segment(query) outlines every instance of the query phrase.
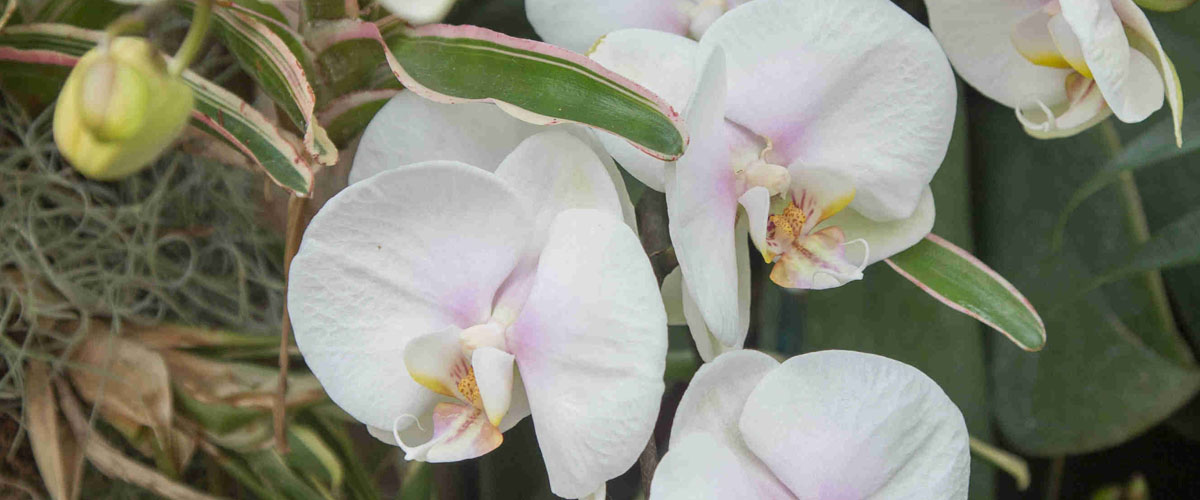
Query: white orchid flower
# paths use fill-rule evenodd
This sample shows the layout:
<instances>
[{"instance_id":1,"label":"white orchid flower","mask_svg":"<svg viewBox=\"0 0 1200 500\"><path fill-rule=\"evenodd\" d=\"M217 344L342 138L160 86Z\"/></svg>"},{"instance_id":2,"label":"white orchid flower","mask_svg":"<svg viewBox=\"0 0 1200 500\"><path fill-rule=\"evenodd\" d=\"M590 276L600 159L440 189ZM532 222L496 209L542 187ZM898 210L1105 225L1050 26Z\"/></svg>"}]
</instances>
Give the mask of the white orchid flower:
<instances>
[{"instance_id":1,"label":"white orchid flower","mask_svg":"<svg viewBox=\"0 0 1200 500\"><path fill-rule=\"evenodd\" d=\"M713 22L725 12L751 0L525 0L526 14L538 34L544 41L581 53L587 50L602 36L613 31L630 28L644 28L699 39Z\"/></svg>"},{"instance_id":2,"label":"white orchid flower","mask_svg":"<svg viewBox=\"0 0 1200 500\"><path fill-rule=\"evenodd\" d=\"M1164 94L1172 110L1177 142L1181 142L1182 92L1176 72L1142 10L1131 0L926 0L932 28L960 76L984 95L1015 110L1019 120L1029 134L1042 138L1067 137L1095 125L1111 114L1126 123L1140 122L1163 106Z\"/></svg>"},{"instance_id":3,"label":"white orchid flower","mask_svg":"<svg viewBox=\"0 0 1200 500\"><path fill-rule=\"evenodd\" d=\"M946 153L954 121L957 91L950 67L931 32L887 0L757 0L735 8L717 19L698 42L668 33L645 30L623 30L610 33L597 43L589 57L653 91L684 113L691 138L688 151L675 163L658 162L609 135L600 139L620 164L649 186L667 192L671 238L680 263L682 295L692 331L706 359L725 349L741 347L749 322L749 264L747 232L764 259L775 264L770 279L788 288L819 289L834 287L862 277L862 268L914 245L931 230L935 207L928 185Z\"/></svg>"},{"instance_id":4,"label":"white orchid flower","mask_svg":"<svg viewBox=\"0 0 1200 500\"><path fill-rule=\"evenodd\" d=\"M884 357L848 351L824 351L801 355L780 363L760 352L746 350L724 354L699 369L683 396L675 416L667 452L654 474L650 497L656 500L761 498L766 499L967 499L969 475L968 435L963 416L937 384L915 368Z\"/></svg>"},{"instance_id":5,"label":"white orchid flower","mask_svg":"<svg viewBox=\"0 0 1200 500\"><path fill-rule=\"evenodd\" d=\"M329 201L311 223L291 267L288 299L298 347L331 399L382 440L403 447L407 459L440 462L476 458L500 445L503 432L531 414L554 494L573 499L604 492L604 482L620 474L635 462L653 429L664 384L667 322L651 268L634 232L622 222L621 201L607 169L587 144L564 129L550 129L518 141L515 130L489 129L494 135L454 138L444 125L466 116L488 116L480 107L449 119L421 113L416 101L399 96L373 121L354 169L357 181ZM481 168L448 159L404 165L414 158L451 150L484 163ZM519 142L498 165L489 164L488 154L505 141ZM380 138L392 139L393 160L382 155Z\"/></svg>"}]
</instances>

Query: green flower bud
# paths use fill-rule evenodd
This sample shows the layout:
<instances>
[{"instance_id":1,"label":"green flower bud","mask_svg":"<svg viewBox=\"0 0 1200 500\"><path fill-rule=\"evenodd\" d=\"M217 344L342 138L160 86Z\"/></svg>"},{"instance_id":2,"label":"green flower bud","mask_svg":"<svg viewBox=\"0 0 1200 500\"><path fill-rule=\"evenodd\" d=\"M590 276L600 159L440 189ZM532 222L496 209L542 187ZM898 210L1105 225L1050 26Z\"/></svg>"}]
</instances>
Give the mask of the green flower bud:
<instances>
[{"instance_id":1,"label":"green flower bud","mask_svg":"<svg viewBox=\"0 0 1200 500\"><path fill-rule=\"evenodd\" d=\"M142 38L120 37L111 41L108 47L96 47L81 57L69 76L59 96L54 118L54 138L64 156L83 176L98 180L116 180L137 172L164 151L185 127L193 107L193 93L181 78L168 75L163 57L151 44Z\"/></svg>"}]
</instances>

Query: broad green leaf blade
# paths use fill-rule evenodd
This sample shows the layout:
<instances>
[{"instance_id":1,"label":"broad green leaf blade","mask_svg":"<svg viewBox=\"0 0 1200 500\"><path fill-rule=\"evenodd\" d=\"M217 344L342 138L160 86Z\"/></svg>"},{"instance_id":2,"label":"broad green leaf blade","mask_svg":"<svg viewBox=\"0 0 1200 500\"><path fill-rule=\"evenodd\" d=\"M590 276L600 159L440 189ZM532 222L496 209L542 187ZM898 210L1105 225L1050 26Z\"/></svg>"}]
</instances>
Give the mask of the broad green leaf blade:
<instances>
[{"instance_id":1,"label":"broad green leaf blade","mask_svg":"<svg viewBox=\"0 0 1200 500\"><path fill-rule=\"evenodd\" d=\"M239 5L231 3L217 6L213 11L213 26L215 34L224 46L235 56L243 70L257 82L259 86L287 115L302 132L305 149L315 162L322 165L336 164L337 150L324 128L319 125L315 118L316 95L309 81L307 67L270 25L278 22ZM189 15L194 8L194 0L181 0L176 3Z\"/></svg>"},{"instance_id":2,"label":"broad green leaf blade","mask_svg":"<svg viewBox=\"0 0 1200 500\"><path fill-rule=\"evenodd\" d=\"M895 271L944 304L989 326L1001 333L1024 350L1035 351L1042 349L1046 341L1046 329L1038 313L1024 296L1004 278L969 253L934 234L930 234L923 240L907 250L886 260Z\"/></svg>"},{"instance_id":3,"label":"broad green leaf blade","mask_svg":"<svg viewBox=\"0 0 1200 500\"><path fill-rule=\"evenodd\" d=\"M799 295L791 293L762 278L761 292L752 303L761 303L763 315L758 330L762 348L791 354L830 349L854 350L886 356L916 367L933 379L962 411L970 434L986 441L994 441L984 342L987 337L980 323L914 291L911 284L882 264L866 268L864 279L833 289ZM947 156L930 185L940 210L933 231L965 246L972 242L971 226L970 181L968 177L968 122L965 106L960 106ZM995 468L981 460L972 460L969 499L988 500L995 498Z\"/></svg>"},{"instance_id":4,"label":"broad green leaf blade","mask_svg":"<svg viewBox=\"0 0 1200 500\"><path fill-rule=\"evenodd\" d=\"M376 37L347 37L342 35L348 33L356 33L365 22L353 20L349 21L327 21L319 23L310 33L310 41L319 48L317 59L320 75L325 94L339 98L355 91L382 87L373 85L376 74L383 69L391 87L400 87L386 61L387 57L386 50Z\"/></svg>"},{"instance_id":5,"label":"broad green leaf blade","mask_svg":"<svg viewBox=\"0 0 1200 500\"><path fill-rule=\"evenodd\" d=\"M30 22L45 23L60 23L88 29L102 29L122 14L133 10L133 6L121 4L107 0L47 0L39 3L31 18Z\"/></svg>"},{"instance_id":6,"label":"broad green leaf blade","mask_svg":"<svg viewBox=\"0 0 1200 500\"><path fill-rule=\"evenodd\" d=\"M494 102L518 119L540 124L576 122L619 135L646 153L664 160L673 160L682 154L687 144L687 136L677 112L655 95L633 82L610 71L581 55L548 44L512 37L474 26L427 25L387 40L394 72L404 86L429 99L450 103L480 101Z\"/></svg>"},{"instance_id":7,"label":"broad green leaf blade","mask_svg":"<svg viewBox=\"0 0 1200 500\"><path fill-rule=\"evenodd\" d=\"M1185 134L1182 146L1176 146L1172 118L1168 117L1159 121L1132 141L1128 142L1120 154L1107 162L1104 167L1075 190L1066 206L1062 211L1054 228L1053 241L1056 249L1061 246L1064 232L1071 216L1086 200L1117 180L1122 172L1132 172L1143 168L1161 164L1169 160L1187 155L1200 149L1200 133L1195 133L1200 127L1200 101L1193 101L1184 107L1182 129L1192 133Z\"/></svg>"},{"instance_id":8,"label":"broad green leaf blade","mask_svg":"<svg viewBox=\"0 0 1200 500\"><path fill-rule=\"evenodd\" d=\"M296 139L287 135L246 102L219 86L188 70L182 76L195 93L195 107L191 122L191 127L233 149L264 170L275 183L302 196L307 196L312 189L313 169L307 154L302 153ZM10 71L16 68L22 75L38 77L32 83L45 85L56 94L64 78L79 57L97 43L103 33L60 24L32 24L10 27L0 34L0 68L5 70L0 81L8 88Z\"/></svg>"},{"instance_id":9,"label":"broad green leaf blade","mask_svg":"<svg viewBox=\"0 0 1200 500\"><path fill-rule=\"evenodd\" d=\"M1107 152L1100 129L1093 129L1067 139L1043 141L1027 137L1013 120L1011 110L981 98L972 101L973 119L983 133L972 145L979 199L988 201L978 204L980 255L1021 289L1038 310L1055 341L1038 353L1023 352L1007 341L993 336L990 363L996 421L1008 444L1027 454L1039 456L1086 453L1117 445L1163 421L1200 390L1200 372L1153 347L1163 343L1147 341L1179 335L1176 331L1165 331L1155 315L1149 288L1144 280L1122 280L1091 292L1078 301L1068 299L1097 277L1095 272L1127 259L1135 246L1128 228L1119 222L1124 216L1116 189L1104 189L1079 207L1077 223L1068 226L1061 252L1052 252L1049 235L1069 194L1105 164ZM1168 129L1163 130L1164 140L1173 141Z\"/></svg>"},{"instance_id":10,"label":"broad green leaf blade","mask_svg":"<svg viewBox=\"0 0 1200 500\"><path fill-rule=\"evenodd\" d=\"M1138 248L1128 263L1107 272L1093 283L1088 290L1141 272L1161 270L1200 262L1200 206L1188 213L1154 233L1150 240Z\"/></svg>"},{"instance_id":11,"label":"broad green leaf blade","mask_svg":"<svg viewBox=\"0 0 1200 500\"><path fill-rule=\"evenodd\" d=\"M318 113L319 120L326 125L330 137L336 145L344 145L364 130L367 125L382 106L400 91L393 89L382 89L378 90L369 90L348 94L331 102L327 107Z\"/></svg>"}]
</instances>

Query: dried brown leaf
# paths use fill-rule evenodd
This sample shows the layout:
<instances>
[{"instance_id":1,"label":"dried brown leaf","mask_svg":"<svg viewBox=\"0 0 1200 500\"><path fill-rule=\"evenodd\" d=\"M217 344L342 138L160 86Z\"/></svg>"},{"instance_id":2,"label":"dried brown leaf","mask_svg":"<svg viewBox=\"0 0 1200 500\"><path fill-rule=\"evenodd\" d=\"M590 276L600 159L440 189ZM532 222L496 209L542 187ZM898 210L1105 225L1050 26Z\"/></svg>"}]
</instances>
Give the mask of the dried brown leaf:
<instances>
[{"instance_id":1,"label":"dried brown leaf","mask_svg":"<svg viewBox=\"0 0 1200 500\"><path fill-rule=\"evenodd\" d=\"M36 464L50 497L55 500L66 500L78 497L80 464L83 457L71 432L63 426L58 414L58 407L51 388L49 369L45 363L31 360L26 367L24 418Z\"/></svg>"}]
</instances>

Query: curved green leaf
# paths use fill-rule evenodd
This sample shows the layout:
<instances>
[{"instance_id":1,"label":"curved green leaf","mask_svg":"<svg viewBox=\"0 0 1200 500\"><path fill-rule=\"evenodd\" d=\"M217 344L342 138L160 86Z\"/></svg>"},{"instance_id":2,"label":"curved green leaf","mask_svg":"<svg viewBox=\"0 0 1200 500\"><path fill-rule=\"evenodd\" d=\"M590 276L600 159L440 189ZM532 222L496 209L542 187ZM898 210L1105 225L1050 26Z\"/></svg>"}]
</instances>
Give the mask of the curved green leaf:
<instances>
[{"instance_id":1,"label":"curved green leaf","mask_svg":"<svg viewBox=\"0 0 1200 500\"><path fill-rule=\"evenodd\" d=\"M473 26L426 25L387 40L393 70L404 86L429 99L449 103L479 101L494 102L507 112L525 121L542 124L576 122L619 135L648 154L664 160L673 160L682 154L688 142L679 114L657 96L635 83L612 72L583 56L549 44L516 38Z\"/></svg>"},{"instance_id":2,"label":"curved green leaf","mask_svg":"<svg viewBox=\"0 0 1200 500\"><path fill-rule=\"evenodd\" d=\"M1118 179L1121 174L1160 164L1169 160L1200 150L1200 134L1191 134L1184 139L1181 146L1177 146L1174 137L1174 121L1169 117L1158 122L1132 141L1128 142L1117 156L1108 161L1104 167L1074 191L1065 207L1061 212L1055 225L1052 240L1055 249L1060 248L1062 244L1065 230L1071 216L1085 201ZM1183 130L1200 130L1200 101L1194 101L1185 106L1182 125Z\"/></svg>"},{"instance_id":3,"label":"curved green leaf","mask_svg":"<svg viewBox=\"0 0 1200 500\"><path fill-rule=\"evenodd\" d=\"M886 260L893 269L927 293L951 308L974 318L998 331L1024 350L1035 351L1042 349L1046 341L1046 329L1038 313L1024 296L1004 278L969 253L934 234L929 234L926 238L912 247Z\"/></svg>"},{"instance_id":4,"label":"curved green leaf","mask_svg":"<svg viewBox=\"0 0 1200 500\"><path fill-rule=\"evenodd\" d=\"M213 30L221 42L235 57L245 72L253 78L267 95L272 98L303 133L304 146L315 162L322 165L333 165L337 158L337 150L324 129L315 120L316 95L309 81L308 72L307 56L298 56L277 32L280 28L277 21L240 5L230 3L216 6L213 11ZM179 0L177 4L189 15L194 8L194 0ZM299 35L287 37L299 39Z\"/></svg>"},{"instance_id":5,"label":"curved green leaf","mask_svg":"<svg viewBox=\"0 0 1200 500\"><path fill-rule=\"evenodd\" d=\"M189 71L184 71L183 78L195 94L195 109L192 114L191 127L235 150L263 169L274 182L302 196L310 194L313 180L313 170L307 154L302 154L294 138L281 131L251 106L223 88ZM42 79L24 83L42 85L56 93L66 75L79 57L97 43L103 33L60 24L31 24L11 27L0 33L0 69L4 69L2 82L8 87L10 71L19 70L24 74L37 76Z\"/></svg>"},{"instance_id":6,"label":"curved green leaf","mask_svg":"<svg viewBox=\"0 0 1200 500\"><path fill-rule=\"evenodd\" d=\"M381 89L377 90L369 90L348 94L332 102L324 109L318 113L319 120L325 124L332 140L338 145L344 145L364 130L367 125L374 116L399 90L393 89Z\"/></svg>"}]
</instances>

